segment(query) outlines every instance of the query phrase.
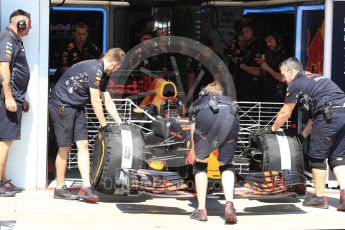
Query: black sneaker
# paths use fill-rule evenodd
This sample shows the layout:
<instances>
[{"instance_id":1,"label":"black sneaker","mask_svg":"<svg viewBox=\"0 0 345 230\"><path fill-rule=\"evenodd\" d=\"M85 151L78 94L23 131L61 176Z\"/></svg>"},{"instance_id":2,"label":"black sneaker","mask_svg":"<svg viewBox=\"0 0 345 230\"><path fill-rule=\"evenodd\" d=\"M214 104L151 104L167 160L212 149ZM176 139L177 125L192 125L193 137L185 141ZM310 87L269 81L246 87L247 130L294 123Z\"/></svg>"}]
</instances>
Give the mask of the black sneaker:
<instances>
[{"instance_id":1,"label":"black sneaker","mask_svg":"<svg viewBox=\"0 0 345 230\"><path fill-rule=\"evenodd\" d=\"M315 194L311 196L307 196L302 204L303 206L310 207L314 207L318 208L327 209L329 208L328 199L326 196L316 196Z\"/></svg>"},{"instance_id":2,"label":"black sneaker","mask_svg":"<svg viewBox=\"0 0 345 230\"><path fill-rule=\"evenodd\" d=\"M4 184L0 182L0 197L11 197L15 196L16 193L5 186L4 185Z\"/></svg>"},{"instance_id":3,"label":"black sneaker","mask_svg":"<svg viewBox=\"0 0 345 230\"><path fill-rule=\"evenodd\" d=\"M3 185L9 189L11 191L16 192L14 193L19 193L25 190L16 186L12 183L11 184L11 180L8 180L4 182Z\"/></svg>"},{"instance_id":4,"label":"black sneaker","mask_svg":"<svg viewBox=\"0 0 345 230\"><path fill-rule=\"evenodd\" d=\"M192 214L191 213L190 218L195 220L202 221L207 221L207 210L205 209L198 209L194 210Z\"/></svg>"},{"instance_id":5,"label":"black sneaker","mask_svg":"<svg viewBox=\"0 0 345 230\"><path fill-rule=\"evenodd\" d=\"M100 200L99 199L98 195L94 194L93 188L91 187L84 187L79 190L78 197L88 202L95 203L96 203Z\"/></svg>"},{"instance_id":6,"label":"black sneaker","mask_svg":"<svg viewBox=\"0 0 345 230\"><path fill-rule=\"evenodd\" d=\"M66 185L64 185L61 189L57 189L57 187L54 191L54 199L58 199L73 200L77 200L79 199L77 195L72 194L72 192L68 190Z\"/></svg>"}]
</instances>

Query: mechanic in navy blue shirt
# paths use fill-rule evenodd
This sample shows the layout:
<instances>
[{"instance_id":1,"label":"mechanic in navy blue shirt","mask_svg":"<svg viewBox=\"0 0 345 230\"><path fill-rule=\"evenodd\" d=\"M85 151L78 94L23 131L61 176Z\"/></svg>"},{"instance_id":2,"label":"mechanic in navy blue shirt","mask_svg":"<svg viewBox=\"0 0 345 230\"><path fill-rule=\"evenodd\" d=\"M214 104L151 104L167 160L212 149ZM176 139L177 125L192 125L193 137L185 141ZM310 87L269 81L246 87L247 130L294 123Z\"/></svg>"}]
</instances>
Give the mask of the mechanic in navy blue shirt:
<instances>
[{"instance_id":1,"label":"mechanic in navy blue shirt","mask_svg":"<svg viewBox=\"0 0 345 230\"><path fill-rule=\"evenodd\" d=\"M0 98L0 196L13 196L21 190L12 184L6 177L6 165L9 149L14 140L21 140L21 125L22 111L27 112L29 109L29 104L25 99L27 89L30 77L30 70L26 58L25 51L21 37L28 35L31 28L31 21L30 14L20 9L19 9L10 14L10 24L5 30L0 33L0 77L3 78L3 82L0 88L2 98Z\"/></svg>"},{"instance_id":2,"label":"mechanic in navy blue shirt","mask_svg":"<svg viewBox=\"0 0 345 230\"><path fill-rule=\"evenodd\" d=\"M102 59L96 59L84 61L76 64L67 70L54 87L50 101L49 106L50 115L53 123L55 135L59 148L56 160L57 187L54 192L54 198L59 199L67 199L72 200L80 198L90 202L98 202L99 198L93 192L90 182L89 156L88 143L87 120L84 107L90 100L93 109L103 129L108 127L106 118L103 111L102 100L103 99L105 107L108 112L117 124L122 123L121 119L118 114L115 105L112 100L109 93L106 89L110 75L121 66L125 53L120 48L113 48L108 51ZM65 184L65 173L68 157L71 147L75 141L78 151L78 165L83 182L83 186L80 190L78 196L72 194L67 188Z\"/></svg>"},{"instance_id":3,"label":"mechanic in navy blue shirt","mask_svg":"<svg viewBox=\"0 0 345 230\"><path fill-rule=\"evenodd\" d=\"M280 69L281 73L284 77L285 81L288 85L286 97L284 105L278 114L274 124L269 129L257 131L263 133L271 133L279 129L289 118L293 110L297 103L301 103L305 109L309 111L311 118L302 133L301 139L303 139L311 133L308 156L309 156L309 164L312 170L312 174L315 187L315 195L306 198L302 205L323 208L328 208L328 201L324 190L327 171L326 158L330 168L334 173L338 181L341 192L339 205L337 209L340 211L345 211L345 117L345 94L335 83L325 76L304 72L301 62L295 58L290 58L281 63Z\"/></svg>"},{"instance_id":4,"label":"mechanic in navy blue shirt","mask_svg":"<svg viewBox=\"0 0 345 230\"><path fill-rule=\"evenodd\" d=\"M74 39L72 42L68 43L65 49L62 54L62 61L61 65L60 70L62 74L71 66L81 61L100 58L102 54L101 50L93 43L88 40L88 33L89 29L87 25L83 23L77 23L74 28L74 30L72 34Z\"/></svg>"},{"instance_id":5,"label":"mechanic in navy blue shirt","mask_svg":"<svg viewBox=\"0 0 345 230\"><path fill-rule=\"evenodd\" d=\"M263 89L262 91L263 83L263 79L261 75L261 69L259 65L254 58L261 57L264 52L264 44L256 37L254 25L250 24L246 24L242 26L243 41L244 41L246 45L242 52L242 63L240 63L239 68L240 68L239 75L237 78L238 83L237 88L237 99L240 101L263 101Z\"/></svg>"},{"instance_id":6,"label":"mechanic in navy blue shirt","mask_svg":"<svg viewBox=\"0 0 345 230\"><path fill-rule=\"evenodd\" d=\"M233 195L235 177L232 162L234 155L237 142L239 127L239 119L235 102L231 101L230 97L224 95L224 90L219 81L215 81L208 84L200 93L200 97L192 103L189 113L193 123L191 128L192 140L192 145L195 152L195 159L193 171L194 172L198 203L198 208L192 213L190 217L196 220L203 221L207 220L206 200L208 180L207 173L208 161L209 155L217 148L219 152L218 159L220 165L219 168L226 201L225 210L225 219L227 223L233 223L237 222L233 204Z\"/></svg>"},{"instance_id":7,"label":"mechanic in navy blue shirt","mask_svg":"<svg viewBox=\"0 0 345 230\"><path fill-rule=\"evenodd\" d=\"M286 85L282 76L279 70L279 66L281 62L285 60L288 56L286 51L280 41L279 36L273 33L268 33L265 37L266 46L267 48L265 52L265 56L256 59L262 70L263 80L263 84L264 102L283 102L286 94Z\"/></svg>"}]
</instances>

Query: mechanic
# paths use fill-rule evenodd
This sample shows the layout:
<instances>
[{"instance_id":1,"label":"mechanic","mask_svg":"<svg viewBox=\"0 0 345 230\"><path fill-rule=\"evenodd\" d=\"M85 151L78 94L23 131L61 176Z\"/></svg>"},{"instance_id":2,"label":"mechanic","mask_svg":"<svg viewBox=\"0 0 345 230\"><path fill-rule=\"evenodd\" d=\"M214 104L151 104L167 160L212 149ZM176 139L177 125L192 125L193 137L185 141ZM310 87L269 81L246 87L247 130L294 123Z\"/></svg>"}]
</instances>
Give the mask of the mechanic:
<instances>
[{"instance_id":1,"label":"mechanic","mask_svg":"<svg viewBox=\"0 0 345 230\"><path fill-rule=\"evenodd\" d=\"M238 84L237 92L238 94L237 99L240 101L262 101L263 97L263 92L262 88L263 84L261 73L261 68L255 60L255 58L261 57L264 52L264 47L263 43L256 38L255 32L255 28L253 24L246 24L242 26L242 32L243 40L246 45L242 53L242 63L239 63L239 69L240 67L239 75L237 80Z\"/></svg>"},{"instance_id":2,"label":"mechanic","mask_svg":"<svg viewBox=\"0 0 345 230\"><path fill-rule=\"evenodd\" d=\"M288 58L287 53L281 43L279 35L272 33L270 33L265 36L266 48L265 55L260 58L256 59L262 70L263 80L263 84L264 102L283 102L286 94L286 84L284 83L284 79L279 70L279 66L281 62L282 62Z\"/></svg>"},{"instance_id":3,"label":"mechanic","mask_svg":"<svg viewBox=\"0 0 345 230\"><path fill-rule=\"evenodd\" d=\"M345 211L345 113L345 94L337 85L328 78L324 76L303 71L303 67L300 61L292 57L281 63L280 68L281 73L284 77L285 81L288 85L286 97L284 104L278 114L274 124L270 127L258 130L256 134L272 133L278 130L289 118L297 103L302 103L304 107L308 110L312 117L305 128L302 133L298 135L302 141L311 133L308 156L309 156L309 164L312 169L312 174L315 190L315 194L306 198L303 203L304 206L308 206L322 208L328 208L328 199L325 195L325 184L327 173L327 168L326 159L328 159L328 164L330 168L334 173L340 186L340 199L337 211Z\"/></svg>"},{"instance_id":4,"label":"mechanic","mask_svg":"<svg viewBox=\"0 0 345 230\"><path fill-rule=\"evenodd\" d=\"M60 69L62 75L69 67L70 67L74 64L84 60L95 59L100 58L102 54L101 50L93 43L88 41L88 33L89 29L87 25L83 23L78 23L74 26L74 30L72 33L73 37L73 41L67 44L67 46L63 52L62 57Z\"/></svg>"},{"instance_id":5,"label":"mechanic","mask_svg":"<svg viewBox=\"0 0 345 230\"><path fill-rule=\"evenodd\" d=\"M220 169L222 184L226 200L225 209L225 219L227 223L237 223L237 218L234 211L233 199L234 183L235 179L234 168L232 164L232 160L234 156L237 141L239 128L239 121L236 104L228 97L224 95L224 90L219 81L214 81L206 86L200 93L199 98L191 104L189 113L192 120L191 134L192 138L192 146L195 152L195 159L193 171L195 178L196 189L197 193L198 207L191 215L191 219L202 221L207 221L206 199L208 180L207 174L208 158L212 151L218 148L219 152L218 160L220 164L219 171Z\"/></svg>"},{"instance_id":6,"label":"mechanic","mask_svg":"<svg viewBox=\"0 0 345 230\"><path fill-rule=\"evenodd\" d=\"M152 41L153 36L152 32L148 30L145 30L141 33L140 38L140 45L129 58L129 69L134 70L140 70L140 68L144 68L145 69L153 72L155 71L159 71L161 66L161 60L159 60L158 54L158 50L154 49L153 40Z\"/></svg>"},{"instance_id":7,"label":"mechanic","mask_svg":"<svg viewBox=\"0 0 345 230\"><path fill-rule=\"evenodd\" d=\"M54 192L54 198L61 199L75 200L80 198L90 202L98 202L99 198L93 191L90 182L90 159L88 145L87 120L84 105L90 101L94 112L103 130L110 128L103 111L102 98L106 109L113 119L117 124L122 123L115 106L107 90L107 86L110 75L120 67L125 55L124 51L118 48L113 48L107 51L103 58L84 61L76 64L67 70L55 86L49 103L49 109L54 128L56 139L59 147L58 154L56 158L56 164L57 186ZM83 182L83 186L80 190L77 196L71 193L67 188L65 184L65 174L68 156L72 145L75 141L78 151L78 166Z\"/></svg>"},{"instance_id":8,"label":"mechanic","mask_svg":"<svg viewBox=\"0 0 345 230\"><path fill-rule=\"evenodd\" d=\"M29 82L30 76L30 72L26 57L24 46L21 38L27 35L31 28L31 18L29 13L19 9L11 13L9 25L5 30L0 33L0 78L4 79L0 87L1 94L0 103L0 196L13 196L22 190L11 183L11 180L8 180L6 176L6 166L9 150L14 140L21 140L21 124L22 112L28 112L29 108L29 102L25 100L25 97Z\"/></svg>"}]
</instances>

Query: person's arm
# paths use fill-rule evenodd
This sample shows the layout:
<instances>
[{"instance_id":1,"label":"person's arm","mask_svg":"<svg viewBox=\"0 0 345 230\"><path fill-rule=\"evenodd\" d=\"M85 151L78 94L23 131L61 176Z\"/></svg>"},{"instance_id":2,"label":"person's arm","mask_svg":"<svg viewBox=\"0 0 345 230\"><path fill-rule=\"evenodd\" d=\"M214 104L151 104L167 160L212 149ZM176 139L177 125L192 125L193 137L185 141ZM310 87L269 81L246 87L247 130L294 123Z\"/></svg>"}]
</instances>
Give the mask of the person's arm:
<instances>
[{"instance_id":1,"label":"person's arm","mask_svg":"<svg viewBox=\"0 0 345 230\"><path fill-rule=\"evenodd\" d=\"M241 69L251 75L257 76L258 77L262 75L260 75L261 71L261 68L256 66L249 66L245 64L241 63L243 64L240 64L240 69Z\"/></svg>"},{"instance_id":2,"label":"person's arm","mask_svg":"<svg viewBox=\"0 0 345 230\"><path fill-rule=\"evenodd\" d=\"M278 72L272 69L267 63L268 62L264 62L261 64L261 68L267 72L276 80L280 82L284 82L284 79L280 72Z\"/></svg>"},{"instance_id":3,"label":"person's arm","mask_svg":"<svg viewBox=\"0 0 345 230\"><path fill-rule=\"evenodd\" d=\"M275 121L271 128L273 132L277 131L281 126L287 122L291 115L294 108L295 108L296 104L297 103L285 103L281 109L278 113Z\"/></svg>"},{"instance_id":4,"label":"person's arm","mask_svg":"<svg viewBox=\"0 0 345 230\"><path fill-rule=\"evenodd\" d=\"M103 111L102 101L100 95L100 89L90 88L90 92L92 108L93 108L94 112L102 127L106 126L107 122Z\"/></svg>"},{"instance_id":5,"label":"person's arm","mask_svg":"<svg viewBox=\"0 0 345 230\"><path fill-rule=\"evenodd\" d=\"M0 62L0 72L3 78L3 84L2 82L3 88L5 101L6 109L11 112L16 112L17 110L17 106L12 94L11 84L11 80L10 65L8 62Z\"/></svg>"},{"instance_id":6,"label":"person's arm","mask_svg":"<svg viewBox=\"0 0 345 230\"><path fill-rule=\"evenodd\" d=\"M310 135L312 128L313 123L311 119L309 119L306 126L303 130L301 134L302 134L304 138L306 138Z\"/></svg>"},{"instance_id":7,"label":"person's arm","mask_svg":"<svg viewBox=\"0 0 345 230\"><path fill-rule=\"evenodd\" d=\"M106 109L113 119L117 124L121 124L122 122L122 121L117 111L115 104L112 100L110 95L108 91L104 91L106 92L101 92L101 96L104 102L105 106Z\"/></svg>"}]
</instances>

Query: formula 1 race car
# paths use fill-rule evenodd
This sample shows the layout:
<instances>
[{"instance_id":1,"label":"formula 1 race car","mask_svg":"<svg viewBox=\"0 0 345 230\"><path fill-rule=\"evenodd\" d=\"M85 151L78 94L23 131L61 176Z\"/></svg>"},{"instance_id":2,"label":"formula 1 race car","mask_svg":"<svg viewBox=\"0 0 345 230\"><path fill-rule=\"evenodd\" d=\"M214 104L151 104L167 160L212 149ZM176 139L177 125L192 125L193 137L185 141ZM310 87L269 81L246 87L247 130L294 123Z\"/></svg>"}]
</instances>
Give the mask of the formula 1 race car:
<instances>
[{"instance_id":1,"label":"formula 1 race car","mask_svg":"<svg viewBox=\"0 0 345 230\"><path fill-rule=\"evenodd\" d=\"M114 124L106 129L99 131L95 137L91 167L91 183L100 193L119 195L138 195L145 193L162 196L182 196L194 191L194 182L192 172L194 157L190 139L190 121L180 113L184 110L181 104L176 98L176 93L171 93L175 89L172 83L164 80L154 83L162 88L157 90L152 94L147 94L139 107L128 99L130 104L134 106L130 111L138 113L140 119L131 117L125 124L118 125ZM260 103L260 114L255 115L256 106L249 103L239 104L240 130L236 153L233 163L237 172L237 187L236 192L238 196L256 199L273 198L289 196L303 196L306 192L306 179L303 175L303 147L296 136L283 131L251 137L251 133L259 127L263 127L272 123L274 117L262 115L275 114L271 104L267 107ZM221 192L220 174L218 169L217 150L210 154L208 167L209 187L209 192ZM121 109L121 104L116 107ZM141 118L147 116L147 120ZM269 117L266 121L263 117ZM256 119L259 115L261 119Z\"/></svg>"}]
</instances>

